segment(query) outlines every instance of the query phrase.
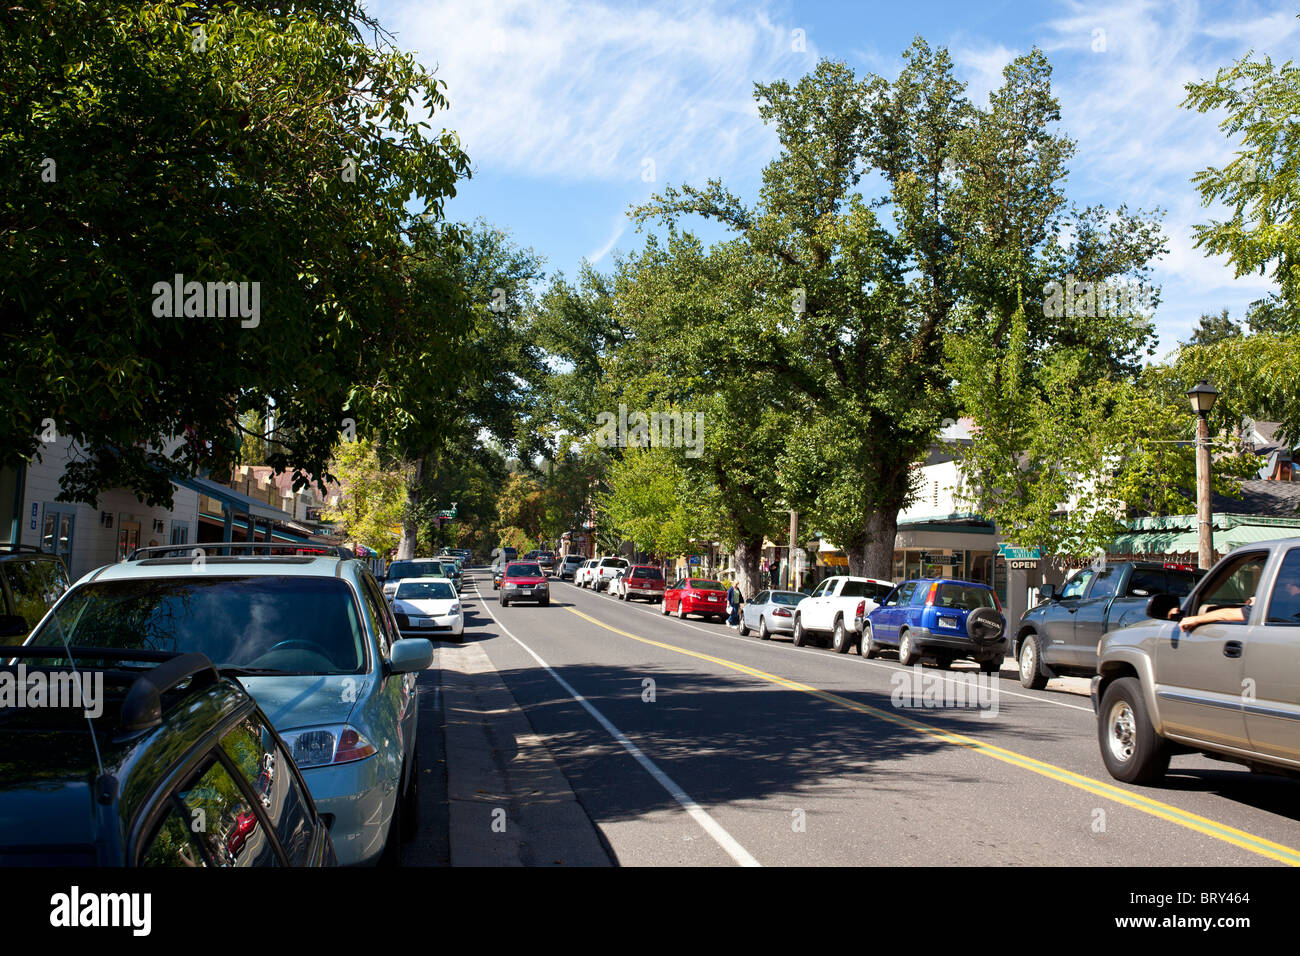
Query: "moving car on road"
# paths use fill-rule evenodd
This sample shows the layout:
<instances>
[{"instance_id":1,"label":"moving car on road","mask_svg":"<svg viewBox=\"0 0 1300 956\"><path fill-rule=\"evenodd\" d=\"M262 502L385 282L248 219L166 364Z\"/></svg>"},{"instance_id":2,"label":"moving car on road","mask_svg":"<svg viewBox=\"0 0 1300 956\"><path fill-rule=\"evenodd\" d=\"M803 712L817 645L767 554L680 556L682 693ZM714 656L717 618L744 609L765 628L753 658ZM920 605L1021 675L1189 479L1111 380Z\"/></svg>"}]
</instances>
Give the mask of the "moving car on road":
<instances>
[{"instance_id":1,"label":"moving car on road","mask_svg":"<svg viewBox=\"0 0 1300 956\"><path fill-rule=\"evenodd\" d=\"M402 836L414 834L418 774L416 673L432 663L432 644L424 639L402 639L390 609L365 562L340 557L285 554L294 547L254 543L221 543L215 547L233 552L192 557L192 546L140 548L126 561L90 572L67 592L28 640L28 644L86 647L205 654L222 672L239 679L280 733L328 824L341 863L397 862Z\"/></svg>"},{"instance_id":2,"label":"moving car on road","mask_svg":"<svg viewBox=\"0 0 1300 956\"><path fill-rule=\"evenodd\" d=\"M861 632L860 623L894 587L891 582L869 578L837 575L823 580L811 594L803 599L795 610L793 640L794 646L805 646L810 637L829 638L831 646L839 653L845 653L858 642Z\"/></svg>"},{"instance_id":3,"label":"moving car on road","mask_svg":"<svg viewBox=\"0 0 1300 956\"><path fill-rule=\"evenodd\" d=\"M958 658L974 659L986 673L998 673L1006 654L1005 621L997 594L987 584L944 578L923 578L905 582L887 595L882 603L867 615L861 639L861 655L873 659L884 649L897 649L900 662L909 667L925 656L932 657L940 667L947 668Z\"/></svg>"},{"instance_id":4,"label":"moving car on road","mask_svg":"<svg viewBox=\"0 0 1300 956\"><path fill-rule=\"evenodd\" d=\"M663 600L665 585L663 573L658 567L647 565L636 565L626 569L618 575L610 585L610 593L621 600L627 601L635 597L643 598L652 603L657 603Z\"/></svg>"},{"instance_id":5,"label":"moving car on road","mask_svg":"<svg viewBox=\"0 0 1300 956\"><path fill-rule=\"evenodd\" d=\"M663 600L660 605L662 614L675 613L679 619L684 619L689 613L724 621L728 613L725 600L727 588L717 581L697 578L681 578L665 590Z\"/></svg>"},{"instance_id":6,"label":"moving car on road","mask_svg":"<svg viewBox=\"0 0 1300 956\"><path fill-rule=\"evenodd\" d=\"M1106 565L1100 568L1086 567L1073 574L1058 591L1048 584L1039 590L1043 602L1025 612L1017 630L1013 652L1019 665L1021 683L1030 689L1042 689L1053 676L1093 676L1097 671L1097 647L1103 633L1145 619L1148 598L1159 593L1187 596L1205 571L1181 565L1127 562Z\"/></svg>"},{"instance_id":7,"label":"moving car on road","mask_svg":"<svg viewBox=\"0 0 1300 956\"><path fill-rule=\"evenodd\" d=\"M221 674L203 654L102 648L73 655L78 673L103 681L102 713L88 721L81 707L20 707L10 709L0 727L0 762L7 770L0 792L0 866L327 866L337 862L329 830L286 746L251 696L234 680ZM51 683L70 673L65 648L32 645L6 649L7 664L0 665L12 678L21 664L29 678L39 672Z\"/></svg>"},{"instance_id":8,"label":"moving car on road","mask_svg":"<svg viewBox=\"0 0 1300 956\"><path fill-rule=\"evenodd\" d=\"M399 585L391 605L399 629L403 637L421 637L433 633L449 633L456 640L463 638L464 626L461 602L453 582L445 578L430 577L404 579Z\"/></svg>"},{"instance_id":9,"label":"moving car on road","mask_svg":"<svg viewBox=\"0 0 1300 956\"><path fill-rule=\"evenodd\" d=\"M1098 717L1098 740L1103 760L1112 777L1127 783L1151 784L1165 776L1172 755L1196 752L1256 769L1300 775L1300 584L1300 542L1294 538L1244 545L1226 554L1198 583L1189 595L1161 594L1149 598L1146 620L1107 633L1099 643L1099 673L1092 681L1092 702Z\"/></svg>"},{"instance_id":10,"label":"moving car on road","mask_svg":"<svg viewBox=\"0 0 1300 956\"><path fill-rule=\"evenodd\" d=\"M536 562L515 562L505 567L500 587L500 604L504 607L517 600L534 601L543 607L549 605L549 589L545 576Z\"/></svg>"},{"instance_id":11,"label":"moving car on road","mask_svg":"<svg viewBox=\"0 0 1300 956\"><path fill-rule=\"evenodd\" d=\"M743 605L738 631L743 636L748 634L750 630L755 630L759 639L768 640L774 634L790 634L793 630L794 608L807 596L800 592L777 590L766 590L758 593L754 598Z\"/></svg>"}]
</instances>

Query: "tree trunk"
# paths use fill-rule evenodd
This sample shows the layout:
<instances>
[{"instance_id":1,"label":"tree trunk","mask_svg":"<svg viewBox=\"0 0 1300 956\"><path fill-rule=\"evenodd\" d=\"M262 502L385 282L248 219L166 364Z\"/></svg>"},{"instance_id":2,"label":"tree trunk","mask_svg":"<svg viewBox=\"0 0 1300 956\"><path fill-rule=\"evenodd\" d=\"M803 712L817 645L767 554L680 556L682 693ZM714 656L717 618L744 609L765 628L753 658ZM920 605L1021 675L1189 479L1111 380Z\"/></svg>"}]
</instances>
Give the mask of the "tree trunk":
<instances>
[{"instance_id":1,"label":"tree trunk","mask_svg":"<svg viewBox=\"0 0 1300 956\"><path fill-rule=\"evenodd\" d=\"M893 557L896 539L899 509L887 507L872 514L868 518L862 535L845 547L851 575L893 581Z\"/></svg>"},{"instance_id":2,"label":"tree trunk","mask_svg":"<svg viewBox=\"0 0 1300 956\"><path fill-rule=\"evenodd\" d=\"M733 550L733 560L737 573L737 579L746 600L751 599L759 591L767 588L767 582L761 581L759 568L762 551L763 537L759 535L742 540Z\"/></svg>"},{"instance_id":3,"label":"tree trunk","mask_svg":"<svg viewBox=\"0 0 1300 956\"><path fill-rule=\"evenodd\" d=\"M422 458L415 461L413 470L407 482L407 499L402 520L402 533L396 556L398 560L415 558L418 529L417 517L421 499L423 468L424 462Z\"/></svg>"}]
</instances>

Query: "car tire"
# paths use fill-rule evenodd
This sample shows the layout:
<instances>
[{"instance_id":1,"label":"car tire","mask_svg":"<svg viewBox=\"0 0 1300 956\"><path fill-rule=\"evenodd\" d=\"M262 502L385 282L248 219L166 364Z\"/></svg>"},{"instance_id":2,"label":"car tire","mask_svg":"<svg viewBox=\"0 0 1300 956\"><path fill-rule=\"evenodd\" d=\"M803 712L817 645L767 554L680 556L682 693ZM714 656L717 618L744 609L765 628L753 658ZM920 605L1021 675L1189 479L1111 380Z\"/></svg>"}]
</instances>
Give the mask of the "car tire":
<instances>
[{"instance_id":1,"label":"car tire","mask_svg":"<svg viewBox=\"0 0 1300 956\"><path fill-rule=\"evenodd\" d=\"M792 636L792 644L796 647L804 647L808 642L807 633L802 624L801 618L797 616L795 620Z\"/></svg>"},{"instance_id":2,"label":"car tire","mask_svg":"<svg viewBox=\"0 0 1300 956\"><path fill-rule=\"evenodd\" d=\"M905 666L912 666L919 660L919 656L913 647L910 635L907 631L903 631L900 635L900 641L898 647L899 661Z\"/></svg>"},{"instance_id":3,"label":"car tire","mask_svg":"<svg viewBox=\"0 0 1300 956\"><path fill-rule=\"evenodd\" d=\"M770 640L770 633L767 628L765 618L760 617L759 628L757 633L760 640L766 641Z\"/></svg>"},{"instance_id":4,"label":"car tire","mask_svg":"<svg viewBox=\"0 0 1300 956\"><path fill-rule=\"evenodd\" d=\"M500 607L508 607L509 603L508 599L503 594L500 598Z\"/></svg>"},{"instance_id":5,"label":"car tire","mask_svg":"<svg viewBox=\"0 0 1300 956\"><path fill-rule=\"evenodd\" d=\"M852 643L842 617L836 617L831 639L832 649L839 654L844 654L851 648Z\"/></svg>"},{"instance_id":6,"label":"car tire","mask_svg":"<svg viewBox=\"0 0 1300 956\"><path fill-rule=\"evenodd\" d=\"M1041 662L1041 650L1037 635L1028 635L1021 646L1018 663L1019 677L1022 686L1029 689L1040 690L1048 684L1048 677L1042 673Z\"/></svg>"},{"instance_id":7,"label":"car tire","mask_svg":"<svg viewBox=\"0 0 1300 956\"><path fill-rule=\"evenodd\" d=\"M545 607L549 606L549 596L540 599L539 604L540 606Z\"/></svg>"},{"instance_id":8,"label":"car tire","mask_svg":"<svg viewBox=\"0 0 1300 956\"><path fill-rule=\"evenodd\" d=\"M745 623L743 612L739 617L737 627L738 632L740 636L747 636L750 630Z\"/></svg>"},{"instance_id":9,"label":"car tire","mask_svg":"<svg viewBox=\"0 0 1300 956\"><path fill-rule=\"evenodd\" d=\"M862 657L868 659L874 659L879 657L881 651L880 646L876 643L871 635L871 630L870 625L864 622L863 629L859 645L859 652Z\"/></svg>"},{"instance_id":10,"label":"car tire","mask_svg":"<svg viewBox=\"0 0 1300 956\"><path fill-rule=\"evenodd\" d=\"M1112 777L1125 783L1150 784L1159 781L1168 770L1172 747L1156 733L1149 718L1139 679L1135 677L1123 677L1112 682L1103 693L1099 709L1098 738L1103 761Z\"/></svg>"},{"instance_id":11,"label":"car tire","mask_svg":"<svg viewBox=\"0 0 1300 956\"><path fill-rule=\"evenodd\" d=\"M686 616L684 609L684 604L679 603L676 614L679 620L684 620Z\"/></svg>"},{"instance_id":12,"label":"car tire","mask_svg":"<svg viewBox=\"0 0 1300 956\"><path fill-rule=\"evenodd\" d=\"M669 608L665 600L660 600L661 616L667 616L669 613Z\"/></svg>"}]
</instances>

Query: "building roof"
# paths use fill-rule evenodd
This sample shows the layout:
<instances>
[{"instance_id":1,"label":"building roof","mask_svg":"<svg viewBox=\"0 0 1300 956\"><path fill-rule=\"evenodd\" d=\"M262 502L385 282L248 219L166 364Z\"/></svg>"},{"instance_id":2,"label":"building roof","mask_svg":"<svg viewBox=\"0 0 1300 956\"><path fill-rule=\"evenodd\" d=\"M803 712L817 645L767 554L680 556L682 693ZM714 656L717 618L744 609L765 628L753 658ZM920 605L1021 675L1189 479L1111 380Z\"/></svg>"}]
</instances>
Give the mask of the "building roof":
<instances>
[{"instance_id":1,"label":"building roof","mask_svg":"<svg viewBox=\"0 0 1300 956\"><path fill-rule=\"evenodd\" d=\"M1241 482L1242 498L1233 498L1218 494L1213 495L1211 507L1215 513L1222 512L1232 514L1283 517L1300 517L1300 482L1254 479Z\"/></svg>"}]
</instances>

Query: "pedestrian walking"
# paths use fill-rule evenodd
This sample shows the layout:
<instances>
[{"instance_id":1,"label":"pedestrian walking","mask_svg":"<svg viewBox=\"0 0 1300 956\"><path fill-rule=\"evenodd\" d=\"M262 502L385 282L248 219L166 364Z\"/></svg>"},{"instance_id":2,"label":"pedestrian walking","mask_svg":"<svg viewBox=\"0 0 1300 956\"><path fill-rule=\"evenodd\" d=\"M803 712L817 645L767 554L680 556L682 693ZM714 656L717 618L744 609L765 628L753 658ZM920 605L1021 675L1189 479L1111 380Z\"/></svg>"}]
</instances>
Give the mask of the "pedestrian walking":
<instances>
[{"instance_id":1,"label":"pedestrian walking","mask_svg":"<svg viewBox=\"0 0 1300 956\"><path fill-rule=\"evenodd\" d=\"M743 603L743 594L738 582L732 584L728 590L726 598L730 611L727 623L734 627L738 626L740 618L740 609Z\"/></svg>"}]
</instances>

